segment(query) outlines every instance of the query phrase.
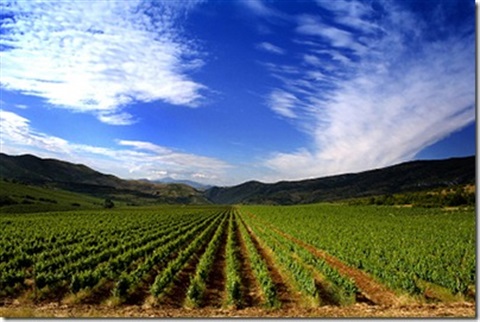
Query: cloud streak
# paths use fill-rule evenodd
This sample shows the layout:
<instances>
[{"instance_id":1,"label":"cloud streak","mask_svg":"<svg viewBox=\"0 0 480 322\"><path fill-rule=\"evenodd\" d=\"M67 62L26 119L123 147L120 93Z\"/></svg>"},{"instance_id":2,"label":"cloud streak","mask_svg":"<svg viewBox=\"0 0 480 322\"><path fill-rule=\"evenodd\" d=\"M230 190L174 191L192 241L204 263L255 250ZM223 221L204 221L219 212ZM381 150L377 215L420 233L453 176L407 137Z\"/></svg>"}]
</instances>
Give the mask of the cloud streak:
<instances>
[{"instance_id":1,"label":"cloud streak","mask_svg":"<svg viewBox=\"0 0 480 322\"><path fill-rule=\"evenodd\" d=\"M281 73L280 66L268 66L273 76L281 81L282 87L272 90L267 106L283 117L297 116L294 123L302 130L307 129L312 142L310 147L291 152L275 152L263 163L274 172L262 179L269 181L281 179L296 179L359 171L386 166L412 159L423 149L475 121L475 85L474 34L444 34L428 42L428 24L405 9L386 2L384 10L385 16L378 20L367 19L374 11L364 3L357 1L341 1L329 2L319 1L319 5L331 12L334 26L324 24L321 17L300 15L297 19L296 33L300 36L296 43L303 44L303 54L298 55L303 60L296 66L303 66L301 71L295 74ZM283 88L288 88L289 93L295 100L283 100L285 104L272 104L272 98L283 92ZM368 35L372 41L365 43L359 40Z\"/></svg>"},{"instance_id":2,"label":"cloud streak","mask_svg":"<svg viewBox=\"0 0 480 322\"><path fill-rule=\"evenodd\" d=\"M257 48L264 51L269 52L274 54L283 55L285 54L285 50L279 47L268 42L263 42L258 44L257 43Z\"/></svg>"},{"instance_id":3,"label":"cloud streak","mask_svg":"<svg viewBox=\"0 0 480 322\"><path fill-rule=\"evenodd\" d=\"M207 183L222 183L225 178L225 173L232 166L220 159L187 153L154 144L150 142L127 140L116 140L117 146L109 148L73 143L61 138L36 131L31 126L29 120L15 113L1 110L0 115L0 124L2 124L2 134L0 138L0 145L2 153L17 154L32 153L42 157L57 158L76 163L83 163L105 173L114 173L119 176L132 179L145 178L154 180L167 176L180 179L198 180Z\"/></svg>"},{"instance_id":4,"label":"cloud streak","mask_svg":"<svg viewBox=\"0 0 480 322\"><path fill-rule=\"evenodd\" d=\"M158 100L174 105L197 107L201 102L207 87L192 80L190 74L203 65L202 57L192 42L183 35L177 23L195 2L157 2L123 1L31 2L21 1L1 4L4 15L0 40L2 67L1 87L44 98L50 104L75 111L93 113L104 123L122 125L134 123L136 119L124 110L127 105L136 101L149 102Z\"/></svg>"}]
</instances>

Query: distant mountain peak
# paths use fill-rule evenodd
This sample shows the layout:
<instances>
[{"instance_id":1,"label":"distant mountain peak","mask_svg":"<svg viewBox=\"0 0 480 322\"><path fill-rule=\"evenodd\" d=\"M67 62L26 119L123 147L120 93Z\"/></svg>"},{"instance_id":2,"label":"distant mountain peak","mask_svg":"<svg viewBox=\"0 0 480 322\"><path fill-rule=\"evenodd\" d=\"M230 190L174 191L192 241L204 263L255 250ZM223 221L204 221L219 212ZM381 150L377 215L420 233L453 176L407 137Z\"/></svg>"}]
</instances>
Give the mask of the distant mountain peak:
<instances>
[{"instance_id":1,"label":"distant mountain peak","mask_svg":"<svg viewBox=\"0 0 480 322\"><path fill-rule=\"evenodd\" d=\"M175 179L171 177L167 177L163 178L151 181L151 182L158 183L171 183L184 184L196 189L200 191L203 191L212 188L213 186L205 184L200 183L195 181L183 179Z\"/></svg>"}]
</instances>

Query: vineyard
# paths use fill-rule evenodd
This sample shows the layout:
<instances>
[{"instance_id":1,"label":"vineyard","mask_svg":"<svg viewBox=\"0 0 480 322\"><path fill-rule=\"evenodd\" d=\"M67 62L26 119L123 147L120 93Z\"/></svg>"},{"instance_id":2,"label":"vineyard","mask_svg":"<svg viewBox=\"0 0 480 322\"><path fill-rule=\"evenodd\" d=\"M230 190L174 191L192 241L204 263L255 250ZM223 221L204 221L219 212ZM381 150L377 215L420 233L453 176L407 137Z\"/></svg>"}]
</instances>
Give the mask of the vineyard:
<instances>
[{"instance_id":1,"label":"vineyard","mask_svg":"<svg viewBox=\"0 0 480 322\"><path fill-rule=\"evenodd\" d=\"M391 308L410 310L414 307L439 307L428 316L449 315L441 310L442 305L458 306L468 313L457 313L463 316L473 316L475 312L476 264L476 223L474 210L454 210L317 204L296 206L171 206L25 214L0 214L0 316L4 307L38 307L52 304L58 307L90 307L109 308L121 316L125 310L148 311L154 316L164 316L166 311L178 316L368 316L380 308L388 316L398 316L387 311ZM355 313L358 307L364 311Z\"/></svg>"}]
</instances>

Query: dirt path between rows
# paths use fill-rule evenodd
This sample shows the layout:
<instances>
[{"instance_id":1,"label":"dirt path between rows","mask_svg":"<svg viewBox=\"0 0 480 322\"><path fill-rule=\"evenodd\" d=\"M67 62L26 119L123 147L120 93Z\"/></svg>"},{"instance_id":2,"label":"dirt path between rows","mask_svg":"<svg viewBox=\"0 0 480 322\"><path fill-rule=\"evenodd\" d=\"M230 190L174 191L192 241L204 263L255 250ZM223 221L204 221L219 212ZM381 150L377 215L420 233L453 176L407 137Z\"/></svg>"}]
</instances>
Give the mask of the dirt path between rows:
<instances>
[{"instance_id":1,"label":"dirt path between rows","mask_svg":"<svg viewBox=\"0 0 480 322\"><path fill-rule=\"evenodd\" d=\"M251 213L246 213L255 220L257 220L268 226L273 230L283 236L293 241L306 249L314 255L323 259L331 266L336 269L337 269L340 274L353 279L358 287L363 293L367 299L378 305L398 305L402 303L393 291L389 290L385 285L381 284L375 280L366 273L358 269L349 266L333 256L330 255L324 251L317 248L282 231L268 223L260 219Z\"/></svg>"}]
</instances>

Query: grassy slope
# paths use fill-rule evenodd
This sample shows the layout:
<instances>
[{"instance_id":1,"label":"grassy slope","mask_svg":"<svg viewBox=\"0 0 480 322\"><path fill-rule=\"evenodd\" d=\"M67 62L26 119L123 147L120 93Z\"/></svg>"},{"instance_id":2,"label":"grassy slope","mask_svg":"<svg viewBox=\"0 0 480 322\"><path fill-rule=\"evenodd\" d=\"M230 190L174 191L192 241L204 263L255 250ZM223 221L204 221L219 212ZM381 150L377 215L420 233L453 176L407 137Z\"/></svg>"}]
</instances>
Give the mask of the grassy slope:
<instances>
[{"instance_id":1,"label":"grassy slope","mask_svg":"<svg viewBox=\"0 0 480 322\"><path fill-rule=\"evenodd\" d=\"M0 181L0 197L3 201L7 199L16 203L11 205L5 205L0 207L0 213L21 213L47 211L57 211L79 209L83 209L102 208L104 203L103 199L97 198L82 194L62 190L39 187L4 181Z\"/></svg>"}]
</instances>

